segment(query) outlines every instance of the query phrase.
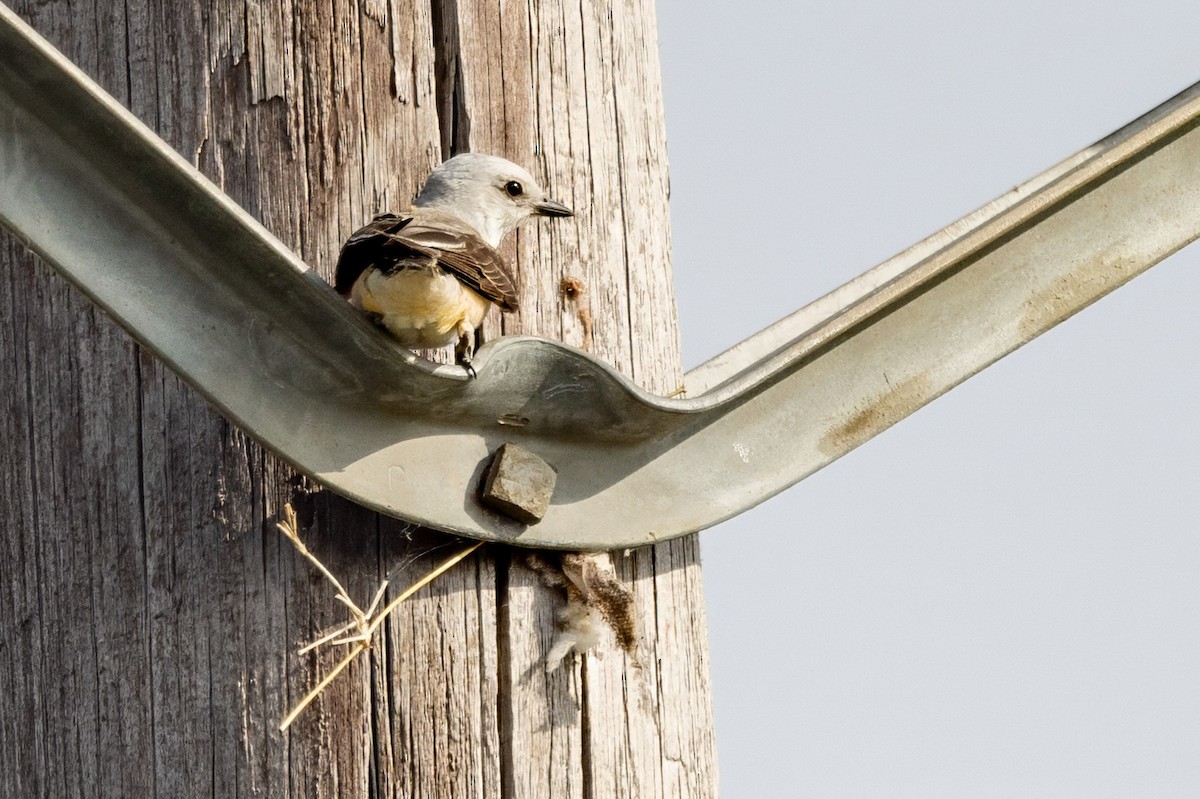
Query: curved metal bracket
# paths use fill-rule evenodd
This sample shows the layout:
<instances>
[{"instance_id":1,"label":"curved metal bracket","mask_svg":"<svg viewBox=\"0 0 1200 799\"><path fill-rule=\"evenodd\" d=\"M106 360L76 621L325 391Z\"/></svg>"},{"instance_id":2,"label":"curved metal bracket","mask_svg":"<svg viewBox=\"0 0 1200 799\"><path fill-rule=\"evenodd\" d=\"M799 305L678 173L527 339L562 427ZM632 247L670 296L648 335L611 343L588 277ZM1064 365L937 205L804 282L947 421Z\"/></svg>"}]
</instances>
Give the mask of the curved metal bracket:
<instances>
[{"instance_id":1,"label":"curved metal bracket","mask_svg":"<svg viewBox=\"0 0 1200 799\"><path fill-rule=\"evenodd\" d=\"M751 507L824 466L1200 235L1200 84L1023 186L687 374L691 398L670 400L648 394L598 360L562 344L531 338L504 338L486 345L477 357L478 380L468 381L459 367L435 366L394 344L353 310L275 238L0 4L0 220L236 422L303 472L368 507L425 525L474 537L530 546L599 549L642 545L703 529ZM505 442L516 442L552 464L558 474L556 493L542 523L527 527L483 508L476 497L490 454Z\"/></svg>"}]
</instances>

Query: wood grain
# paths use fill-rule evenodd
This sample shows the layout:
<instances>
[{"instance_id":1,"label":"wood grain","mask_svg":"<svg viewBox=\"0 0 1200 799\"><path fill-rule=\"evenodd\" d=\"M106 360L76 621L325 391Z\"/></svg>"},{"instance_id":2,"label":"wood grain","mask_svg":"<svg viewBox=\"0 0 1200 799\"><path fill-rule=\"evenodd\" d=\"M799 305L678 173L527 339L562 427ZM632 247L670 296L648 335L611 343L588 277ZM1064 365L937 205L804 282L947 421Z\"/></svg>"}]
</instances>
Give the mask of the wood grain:
<instances>
[{"instance_id":1,"label":"wood grain","mask_svg":"<svg viewBox=\"0 0 1200 799\"><path fill-rule=\"evenodd\" d=\"M494 545L465 561L397 611L368 657L361 658L283 735L275 727L290 706L332 666L339 653L297 656L296 647L344 618L330 591L273 527L284 501L296 503L306 542L362 603L398 564L398 587L444 557L452 539L368 512L307 482L245 436L20 245L0 238L0 437L0 475L7 492L0 514L0 796L649 797L716 795L716 783L699 553L694 537L613 557L635 595L642 637L636 661L607 639L595 652L547 676L542 665L562 601L510 552ZM311 264L328 277L341 240L375 213L404 206L432 165L458 150L494 151L526 165L577 217L528 228L511 243L524 304L519 316L489 319L490 332L533 333L580 344L581 329L557 290L564 274L580 276L591 295L596 353L654 391L669 392L681 379L669 258L666 157L652 3L471 2L386 0L23 0L15 10Z\"/></svg>"}]
</instances>

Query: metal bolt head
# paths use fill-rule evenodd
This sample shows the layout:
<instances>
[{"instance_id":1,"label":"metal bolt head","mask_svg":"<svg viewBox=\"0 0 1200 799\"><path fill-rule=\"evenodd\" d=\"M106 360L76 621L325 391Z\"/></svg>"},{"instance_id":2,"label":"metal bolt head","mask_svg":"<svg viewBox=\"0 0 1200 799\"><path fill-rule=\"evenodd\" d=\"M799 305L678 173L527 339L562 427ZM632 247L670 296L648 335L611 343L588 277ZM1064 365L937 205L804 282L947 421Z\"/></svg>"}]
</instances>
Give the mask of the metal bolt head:
<instances>
[{"instance_id":1,"label":"metal bolt head","mask_svg":"<svg viewBox=\"0 0 1200 799\"><path fill-rule=\"evenodd\" d=\"M544 518L553 493L557 477L555 470L545 461L530 451L511 443L506 443L499 448L486 475L481 496L483 505L528 525L536 524Z\"/></svg>"}]
</instances>

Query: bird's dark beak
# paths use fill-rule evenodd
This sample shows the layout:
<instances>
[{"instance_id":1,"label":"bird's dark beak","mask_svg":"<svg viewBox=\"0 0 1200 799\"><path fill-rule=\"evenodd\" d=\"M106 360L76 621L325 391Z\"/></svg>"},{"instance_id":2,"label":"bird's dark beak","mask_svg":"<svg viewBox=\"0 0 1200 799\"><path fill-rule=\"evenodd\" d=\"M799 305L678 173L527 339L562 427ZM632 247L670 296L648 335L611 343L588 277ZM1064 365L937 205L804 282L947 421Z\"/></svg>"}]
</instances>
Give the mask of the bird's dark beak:
<instances>
[{"instance_id":1,"label":"bird's dark beak","mask_svg":"<svg viewBox=\"0 0 1200 799\"><path fill-rule=\"evenodd\" d=\"M547 199L536 203L533 206L539 215L551 217L568 217L573 216L573 211L568 207L556 201Z\"/></svg>"}]
</instances>

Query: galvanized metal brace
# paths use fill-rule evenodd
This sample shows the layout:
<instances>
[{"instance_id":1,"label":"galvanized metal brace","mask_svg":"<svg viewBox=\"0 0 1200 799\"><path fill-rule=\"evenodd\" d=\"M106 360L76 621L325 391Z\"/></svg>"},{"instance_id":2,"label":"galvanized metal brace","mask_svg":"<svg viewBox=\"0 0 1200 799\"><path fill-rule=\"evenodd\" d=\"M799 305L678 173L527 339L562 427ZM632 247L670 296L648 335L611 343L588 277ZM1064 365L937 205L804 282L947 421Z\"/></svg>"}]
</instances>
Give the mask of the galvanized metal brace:
<instances>
[{"instance_id":1,"label":"galvanized metal brace","mask_svg":"<svg viewBox=\"0 0 1200 799\"><path fill-rule=\"evenodd\" d=\"M472 537L540 547L607 549L651 543L708 527L753 506L824 466L1196 238L1200 229L1200 84L994 202L687 374L688 399L667 399L647 394L604 363L563 344L532 338L504 338L485 345L475 361L479 379L470 381L459 367L432 365L396 345L359 315L275 238L8 10L0 4L0 221L247 431L321 484L383 513ZM558 472L553 499L542 521L531 527L487 509L477 500L482 477L494 451L508 441L534 453Z\"/></svg>"}]
</instances>

